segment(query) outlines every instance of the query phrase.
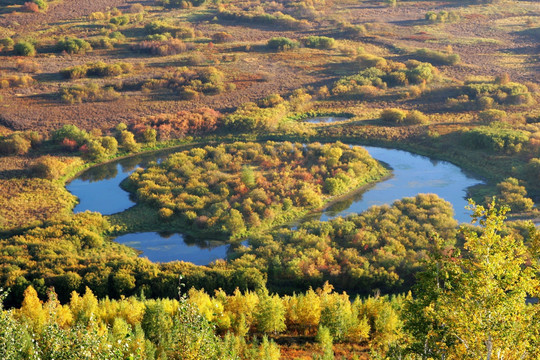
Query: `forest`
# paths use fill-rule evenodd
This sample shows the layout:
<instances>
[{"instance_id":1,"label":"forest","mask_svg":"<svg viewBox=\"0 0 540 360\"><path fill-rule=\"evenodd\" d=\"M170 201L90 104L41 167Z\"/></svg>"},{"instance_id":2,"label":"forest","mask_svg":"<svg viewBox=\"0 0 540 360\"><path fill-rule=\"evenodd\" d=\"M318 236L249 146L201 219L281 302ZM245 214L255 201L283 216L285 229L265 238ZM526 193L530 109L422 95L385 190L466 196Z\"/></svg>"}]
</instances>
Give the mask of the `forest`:
<instances>
[{"instance_id":1,"label":"forest","mask_svg":"<svg viewBox=\"0 0 540 360\"><path fill-rule=\"evenodd\" d=\"M206 0L5 0L0 2L0 359L157 359L320 360L537 359L540 355L539 261L540 257L540 121L537 40L540 34L540 5L533 0ZM411 191L388 201L372 194L393 194L397 187ZM88 200L94 197L115 209L93 208ZM197 265L192 254L218 254ZM160 261L155 254L170 254L174 261ZM418 167L420 173L409 177L401 175ZM379 150L392 151L385 159Z\"/></svg>"}]
</instances>

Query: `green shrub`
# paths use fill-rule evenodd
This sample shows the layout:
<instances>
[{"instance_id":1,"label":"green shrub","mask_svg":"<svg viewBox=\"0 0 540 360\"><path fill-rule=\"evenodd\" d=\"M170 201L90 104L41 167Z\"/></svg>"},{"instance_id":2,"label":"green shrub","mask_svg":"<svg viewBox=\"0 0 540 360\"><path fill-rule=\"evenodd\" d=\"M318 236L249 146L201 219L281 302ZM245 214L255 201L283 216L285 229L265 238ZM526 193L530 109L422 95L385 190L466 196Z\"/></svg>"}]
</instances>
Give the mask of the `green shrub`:
<instances>
[{"instance_id":1,"label":"green shrub","mask_svg":"<svg viewBox=\"0 0 540 360\"><path fill-rule=\"evenodd\" d=\"M3 49L9 49L13 47L15 43L11 38L8 37L0 39L0 47Z\"/></svg>"},{"instance_id":2,"label":"green shrub","mask_svg":"<svg viewBox=\"0 0 540 360\"><path fill-rule=\"evenodd\" d=\"M507 118L507 114L505 111L501 110L494 109L490 109L480 112L478 115L479 120L484 123L500 122L505 120Z\"/></svg>"},{"instance_id":3,"label":"green shrub","mask_svg":"<svg viewBox=\"0 0 540 360\"><path fill-rule=\"evenodd\" d=\"M406 115L405 111L398 109L386 109L381 112L381 113L380 117L383 121L392 123L397 124L403 123L406 117Z\"/></svg>"},{"instance_id":4,"label":"green shrub","mask_svg":"<svg viewBox=\"0 0 540 360\"><path fill-rule=\"evenodd\" d=\"M14 45L14 50L15 54L22 56L35 56L36 54L36 50L33 44L27 41L20 41Z\"/></svg>"},{"instance_id":5,"label":"green shrub","mask_svg":"<svg viewBox=\"0 0 540 360\"><path fill-rule=\"evenodd\" d=\"M89 138L89 134L85 130L78 128L76 125L68 124L53 132L51 137L53 141L57 144L61 144L64 140L64 139L68 139L76 142L77 145L80 146L84 144Z\"/></svg>"},{"instance_id":6,"label":"green shrub","mask_svg":"<svg viewBox=\"0 0 540 360\"><path fill-rule=\"evenodd\" d=\"M466 131L462 135L462 140L465 145L472 148L481 149L485 149L496 152L516 153L522 150L523 145L527 143L530 135L526 132L501 126L497 123L495 123L490 126L482 126Z\"/></svg>"},{"instance_id":7,"label":"green shrub","mask_svg":"<svg viewBox=\"0 0 540 360\"><path fill-rule=\"evenodd\" d=\"M459 55L454 53L446 53L434 50L423 48L415 51L412 55L420 60L429 62L435 64L450 65L454 65L458 64L461 60Z\"/></svg>"},{"instance_id":8,"label":"green shrub","mask_svg":"<svg viewBox=\"0 0 540 360\"><path fill-rule=\"evenodd\" d=\"M48 3L44 0L32 0L32 2L36 4L40 10L46 10L48 7Z\"/></svg>"},{"instance_id":9,"label":"green shrub","mask_svg":"<svg viewBox=\"0 0 540 360\"><path fill-rule=\"evenodd\" d=\"M78 65L80 66L75 66L61 70L60 73L63 77L70 79L78 79L83 78L87 76L88 68L86 65Z\"/></svg>"},{"instance_id":10,"label":"green shrub","mask_svg":"<svg viewBox=\"0 0 540 360\"><path fill-rule=\"evenodd\" d=\"M58 41L57 46L58 51L64 51L70 54L83 54L87 52L92 50L91 44L82 39L75 38L71 37L66 37Z\"/></svg>"},{"instance_id":11,"label":"green shrub","mask_svg":"<svg viewBox=\"0 0 540 360\"><path fill-rule=\"evenodd\" d=\"M123 15L121 16L117 16L110 19L109 22L114 25L121 26L123 26L129 24L130 20L130 17L127 15Z\"/></svg>"},{"instance_id":12,"label":"green shrub","mask_svg":"<svg viewBox=\"0 0 540 360\"><path fill-rule=\"evenodd\" d=\"M334 47L335 45L335 39L329 37L321 36L311 36L304 38L302 41L306 47L312 48L325 49L330 49Z\"/></svg>"},{"instance_id":13,"label":"green shrub","mask_svg":"<svg viewBox=\"0 0 540 360\"><path fill-rule=\"evenodd\" d=\"M267 47L272 50L284 51L292 49L298 47L299 43L291 39L284 37L275 37L270 39L267 43Z\"/></svg>"}]
</instances>

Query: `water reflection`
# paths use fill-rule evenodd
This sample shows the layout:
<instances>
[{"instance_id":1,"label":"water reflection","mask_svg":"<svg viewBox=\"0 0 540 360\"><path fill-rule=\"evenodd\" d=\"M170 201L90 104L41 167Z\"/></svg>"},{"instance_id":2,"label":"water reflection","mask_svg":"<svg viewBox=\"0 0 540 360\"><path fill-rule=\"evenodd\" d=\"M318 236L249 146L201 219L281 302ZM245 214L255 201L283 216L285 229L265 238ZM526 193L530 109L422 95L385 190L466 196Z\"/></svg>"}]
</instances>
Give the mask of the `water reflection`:
<instances>
[{"instance_id":1,"label":"water reflection","mask_svg":"<svg viewBox=\"0 0 540 360\"><path fill-rule=\"evenodd\" d=\"M205 239L203 240L176 233L166 233L146 232L128 234L117 237L115 241L142 251L142 256L147 258L155 262L167 262L179 260L193 263L197 265L206 265L216 260L226 258L229 253L239 246L247 245L247 241L240 244L224 244L223 241Z\"/></svg>"}]
</instances>

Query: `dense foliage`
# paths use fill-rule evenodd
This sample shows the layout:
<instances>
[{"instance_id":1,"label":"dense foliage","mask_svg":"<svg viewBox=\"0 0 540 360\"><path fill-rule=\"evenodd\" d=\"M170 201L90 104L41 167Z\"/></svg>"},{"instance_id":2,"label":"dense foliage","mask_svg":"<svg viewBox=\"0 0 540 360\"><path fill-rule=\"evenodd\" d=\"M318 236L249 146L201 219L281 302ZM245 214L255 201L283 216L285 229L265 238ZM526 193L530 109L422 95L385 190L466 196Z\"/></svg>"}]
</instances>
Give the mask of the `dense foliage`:
<instances>
[{"instance_id":1,"label":"dense foliage","mask_svg":"<svg viewBox=\"0 0 540 360\"><path fill-rule=\"evenodd\" d=\"M317 350L329 359L334 359L334 350L349 344L366 344L373 358L417 360L427 358L467 359L490 358L491 354L518 354L521 359L535 359L537 355L538 304L526 304L526 296L537 294L538 282L533 274L537 267L528 258L538 255L539 233L531 229L528 249L517 233L509 233L503 224L504 211L491 206L487 208L475 207L474 217L480 221L481 227L462 227L461 232L465 241L463 254L449 242L436 235L430 238L430 244L418 240L412 248L429 246L429 259L412 296L379 296L351 299L346 292L336 293L328 282L315 290L311 288L301 293L281 296L271 293L262 285L251 291L217 289L212 293L192 288L177 300L136 297L99 300L89 288L71 293L60 303L53 289L39 295L34 286L23 286L22 303L14 309L6 310L0 301L0 357L12 359L163 359L253 359L272 360L280 358L280 347L266 337L295 336L318 340ZM446 220L435 212L437 199L429 195L396 203L394 208L383 207L371 210L371 227L376 224L381 211L399 216L398 223L405 221L403 228L410 229L409 236L415 235L414 221L430 218L426 231ZM343 242L348 222L357 221L362 215L330 223L308 224L304 229L333 229L336 242ZM98 228L105 224L94 215L84 214L78 219L95 220ZM452 238L455 229L438 225L440 230ZM400 242L407 243L397 230L400 241L384 246L386 251ZM175 285L171 285L173 294L178 291L178 276L173 274ZM358 348L349 347L349 355L358 354ZM394 226L384 215L381 223ZM256 336L263 336L262 342L257 341ZM408 212L411 217L400 215Z\"/></svg>"},{"instance_id":2,"label":"dense foliage","mask_svg":"<svg viewBox=\"0 0 540 360\"><path fill-rule=\"evenodd\" d=\"M362 70L356 74L344 77L335 82L332 89L332 94L336 96L341 96L355 98L372 98L384 94L384 90L388 87L406 86L410 84L426 84L432 81L438 72L436 68L429 63L420 62L415 60L410 60L405 63L391 61L369 54L365 54L358 57L356 61Z\"/></svg>"},{"instance_id":3,"label":"dense foliage","mask_svg":"<svg viewBox=\"0 0 540 360\"><path fill-rule=\"evenodd\" d=\"M342 144L312 144L270 143L265 144L253 143L237 143L213 147L197 148L172 155L161 164L136 172L130 176L128 186L136 195L138 201L146 203L163 213L165 218L180 217L195 228L234 235L241 235L254 228L265 227L292 219L302 211L319 207L331 197L344 193L381 177L386 171L360 147L351 148Z\"/></svg>"},{"instance_id":4,"label":"dense foliage","mask_svg":"<svg viewBox=\"0 0 540 360\"><path fill-rule=\"evenodd\" d=\"M133 132L137 135L141 135L149 128L154 129L157 133L159 140L177 139L182 138L188 135L203 135L215 131L221 122L222 116L219 112L209 108L201 108L193 111L187 111L183 110L173 114L161 114L142 118L132 125Z\"/></svg>"},{"instance_id":5,"label":"dense foliage","mask_svg":"<svg viewBox=\"0 0 540 360\"><path fill-rule=\"evenodd\" d=\"M282 229L267 235L255 236L249 240L250 249L239 248L233 257L253 255L261 261L261 270L268 273L269 286L277 288L305 289L309 286L317 287L328 281L337 288L363 294L369 294L374 289L379 289L386 293L409 289L413 282L413 274L419 269L432 244L432 236L437 233L443 236L447 244L452 244L455 240L455 228L457 224L453 217L452 205L433 195L419 195L414 198L407 198L396 202L391 206L373 207L361 214L335 219L328 222L313 221L302 224L296 229Z\"/></svg>"}]
</instances>

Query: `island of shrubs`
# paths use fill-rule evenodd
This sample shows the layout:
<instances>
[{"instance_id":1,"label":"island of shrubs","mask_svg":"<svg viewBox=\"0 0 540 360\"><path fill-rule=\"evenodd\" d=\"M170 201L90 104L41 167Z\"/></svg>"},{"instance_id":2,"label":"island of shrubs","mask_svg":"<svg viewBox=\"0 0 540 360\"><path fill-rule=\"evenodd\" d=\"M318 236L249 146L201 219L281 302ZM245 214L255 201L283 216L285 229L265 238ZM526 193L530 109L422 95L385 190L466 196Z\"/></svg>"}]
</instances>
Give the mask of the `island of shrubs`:
<instances>
[{"instance_id":1,"label":"island of shrubs","mask_svg":"<svg viewBox=\"0 0 540 360\"><path fill-rule=\"evenodd\" d=\"M350 147L339 143L322 145L318 143L306 145L300 143L237 143L193 149L174 154L160 164L131 174L126 188L135 193L138 201L146 204L157 210L163 219L179 218L198 230L234 235L241 235L254 228L265 227L292 219L306 210L320 207L331 198L378 179L387 172L361 147Z\"/></svg>"}]
</instances>

